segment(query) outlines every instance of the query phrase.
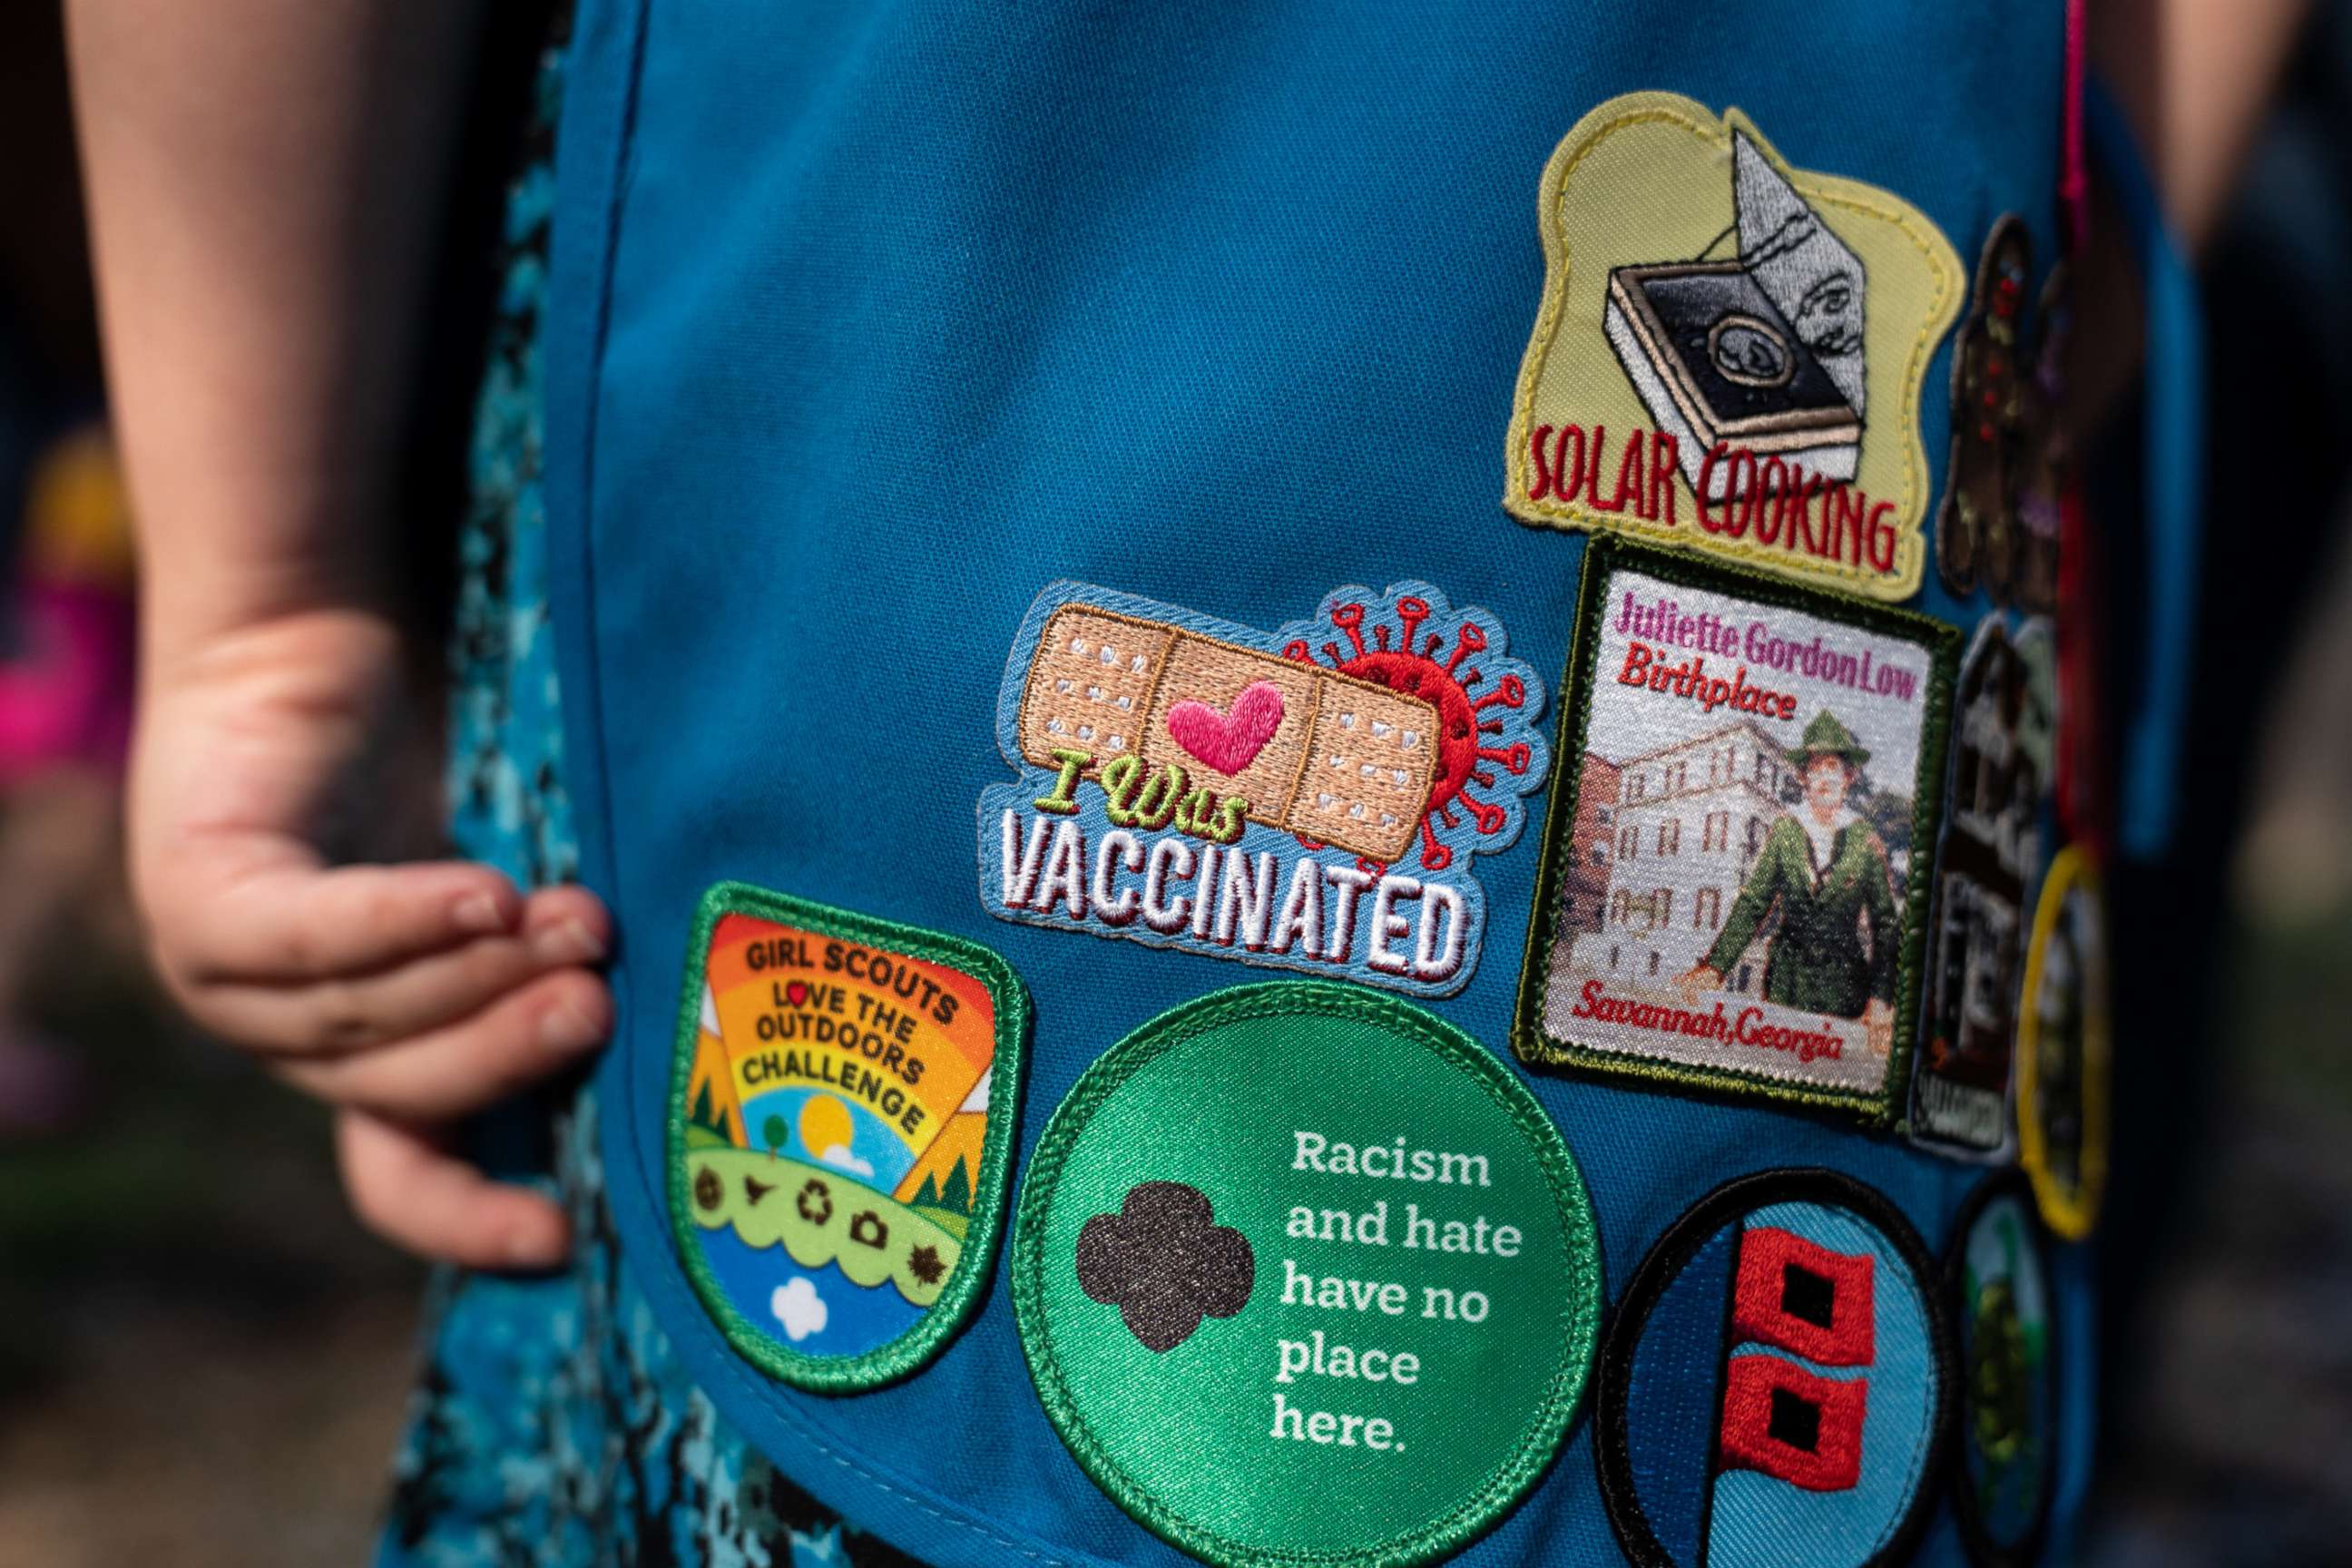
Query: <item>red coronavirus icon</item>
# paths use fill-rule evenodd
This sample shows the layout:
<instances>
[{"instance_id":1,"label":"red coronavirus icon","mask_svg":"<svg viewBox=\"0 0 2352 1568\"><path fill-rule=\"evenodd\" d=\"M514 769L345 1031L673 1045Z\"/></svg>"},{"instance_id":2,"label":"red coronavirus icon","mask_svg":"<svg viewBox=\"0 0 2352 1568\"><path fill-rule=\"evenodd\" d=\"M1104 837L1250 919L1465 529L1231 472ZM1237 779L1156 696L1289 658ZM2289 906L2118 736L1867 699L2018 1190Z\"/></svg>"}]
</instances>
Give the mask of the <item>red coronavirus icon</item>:
<instances>
[{"instance_id":1,"label":"red coronavirus icon","mask_svg":"<svg viewBox=\"0 0 2352 1568\"><path fill-rule=\"evenodd\" d=\"M1370 647L1365 638L1366 605L1357 601L1331 605L1328 618L1353 648L1347 653L1337 641L1325 641L1321 650L1330 668L1430 703L1439 714L1439 756L1422 820L1421 866L1427 870L1443 870L1452 863L1454 851L1438 837L1439 825L1450 830L1459 826L1455 804L1468 813L1480 837L1501 833L1510 817L1505 808L1471 795L1472 785L1492 791L1497 779L1487 764L1497 764L1515 776L1527 774L1532 750L1524 740L1506 746L1483 743L1482 737L1500 734L1506 728L1505 715L1488 710L1520 710L1528 700L1525 683L1517 674L1506 674L1490 690L1473 695L1486 679L1472 659L1489 646L1486 631L1466 616L1456 621L1450 652L1443 631L1422 632L1433 613L1427 600L1408 595L1394 602L1398 626L1373 625ZM1317 662L1305 639L1295 639L1285 646L1284 656L1305 664Z\"/></svg>"}]
</instances>

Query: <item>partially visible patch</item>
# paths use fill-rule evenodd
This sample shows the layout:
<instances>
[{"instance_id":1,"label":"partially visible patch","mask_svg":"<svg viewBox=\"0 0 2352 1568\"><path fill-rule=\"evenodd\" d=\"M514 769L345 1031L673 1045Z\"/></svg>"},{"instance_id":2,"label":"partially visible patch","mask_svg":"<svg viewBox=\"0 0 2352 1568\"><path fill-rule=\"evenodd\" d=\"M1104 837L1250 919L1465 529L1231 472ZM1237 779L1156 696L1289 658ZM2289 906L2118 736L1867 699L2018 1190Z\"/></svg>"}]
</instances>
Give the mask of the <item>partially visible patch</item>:
<instances>
[{"instance_id":1,"label":"partially visible patch","mask_svg":"<svg viewBox=\"0 0 2352 1568\"><path fill-rule=\"evenodd\" d=\"M2019 1044L2018 1110L2021 1162L2028 1172L2042 1217L2056 1235L2076 1242L2088 1237L2096 1220L2107 1172L2110 1036L2105 911L2095 868L2081 845L2062 849L2045 877L2025 969Z\"/></svg>"},{"instance_id":2,"label":"partially visible patch","mask_svg":"<svg viewBox=\"0 0 2352 1568\"><path fill-rule=\"evenodd\" d=\"M1614 1310L1597 1382L1594 1436L1599 1476L1612 1523L1629 1559L1648 1568L1855 1568L1904 1562L1930 1515L1957 1380L1937 1272L1914 1228L1882 1195L1844 1175L1821 1170L1780 1170L1738 1178L1716 1189L1672 1225L1635 1271Z\"/></svg>"},{"instance_id":3,"label":"partially visible patch","mask_svg":"<svg viewBox=\"0 0 2352 1568\"><path fill-rule=\"evenodd\" d=\"M1915 1137L1986 1157L2005 1158L2012 1144L2011 1082L2032 882L2042 863L2041 818L2050 798L2057 718L2055 673L2047 623L2032 623L2013 640L1997 614L1979 625L1955 689L1944 837L1927 953L1920 1053L1912 1082L1911 1125Z\"/></svg>"},{"instance_id":4,"label":"partially visible patch","mask_svg":"<svg viewBox=\"0 0 2352 1568\"><path fill-rule=\"evenodd\" d=\"M1013 1292L1024 1348L1046 1411L1082 1467L1129 1514L1184 1551L1218 1564L1404 1565L1450 1553L1494 1525L1548 1467L1580 1402L1600 1319L1602 1268L1584 1181L1555 1127L1509 1070L1469 1037L1421 1008L1353 986L1278 981L1225 990L1160 1016L1112 1047L1087 1069L1042 1135L1024 1180L1013 1240Z\"/></svg>"},{"instance_id":5,"label":"partially visible patch","mask_svg":"<svg viewBox=\"0 0 2352 1568\"><path fill-rule=\"evenodd\" d=\"M1550 759L1535 722L1546 701L1543 682L1507 650L1502 626L1483 608L1455 609L1430 584L1406 581L1380 594L1350 586L1328 595L1316 615L1269 635L1102 587L1058 582L1040 595L1014 641L999 704L999 744L1023 777L985 789L978 809L981 900L999 918L1272 964L1434 996L1459 991L1477 964L1486 911L1471 858L1511 845Z\"/></svg>"},{"instance_id":6,"label":"partially visible patch","mask_svg":"<svg viewBox=\"0 0 2352 1568\"><path fill-rule=\"evenodd\" d=\"M2057 603L2062 498L2072 457L2063 418L2063 359L2069 316L2063 296L2065 269L2053 268L2029 329L2032 247L2025 224L2010 214L1994 223L1979 261L1970 313L1960 330L1953 356L1952 434L1945 496L1936 528L1939 572L1949 589L1964 597L1980 588L1997 601L2048 613Z\"/></svg>"},{"instance_id":7,"label":"partially visible patch","mask_svg":"<svg viewBox=\"0 0 2352 1568\"><path fill-rule=\"evenodd\" d=\"M1613 540L1588 550L1562 719L1562 768L1555 784L1514 1036L1521 1058L1839 1109L1877 1124L1896 1119L1907 1069L1958 634L1932 617L1843 599Z\"/></svg>"},{"instance_id":8,"label":"partially visible patch","mask_svg":"<svg viewBox=\"0 0 2352 1568\"><path fill-rule=\"evenodd\" d=\"M1575 125L1550 157L1540 185L1539 223L1547 260L1546 293L1520 372L1507 448L1506 510L1528 522L1618 532L1755 563L1769 571L1892 602L1911 596L1923 580L1928 471L1917 411L1927 364L1967 286L1959 258L1927 216L1892 194L1857 182L1791 167L1737 109L1718 118L1700 103L1671 94L1643 91L1605 101Z\"/></svg>"},{"instance_id":9,"label":"partially visible patch","mask_svg":"<svg viewBox=\"0 0 2352 1568\"><path fill-rule=\"evenodd\" d=\"M2058 1418L2054 1308L2041 1224L2025 1183L2011 1173L1988 1181L1971 1198L1957 1224L1945 1271L1952 1297L1961 1377L1958 1450L1954 1470L1954 1514L1974 1561L1984 1568L2021 1568L2036 1560L2055 1491Z\"/></svg>"},{"instance_id":10,"label":"partially visible patch","mask_svg":"<svg viewBox=\"0 0 2352 1568\"><path fill-rule=\"evenodd\" d=\"M678 1024L669 1132L669 1189L677 1245L699 1294L738 1352L782 1382L822 1392L871 1388L912 1373L935 1355L970 1311L990 1272L1008 1188L1029 1003L1014 974L994 952L962 940L730 882L712 888L698 910Z\"/></svg>"}]
</instances>

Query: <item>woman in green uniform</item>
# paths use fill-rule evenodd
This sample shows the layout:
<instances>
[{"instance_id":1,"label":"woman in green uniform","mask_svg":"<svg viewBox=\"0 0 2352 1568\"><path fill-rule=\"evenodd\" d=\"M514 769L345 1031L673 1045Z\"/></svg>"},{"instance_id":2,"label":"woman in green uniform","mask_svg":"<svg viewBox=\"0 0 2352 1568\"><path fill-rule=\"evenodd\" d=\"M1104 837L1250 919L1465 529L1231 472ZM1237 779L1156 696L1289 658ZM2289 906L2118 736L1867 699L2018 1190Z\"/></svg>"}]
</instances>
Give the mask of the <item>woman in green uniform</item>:
<instances>
[{"instance_id":1,"label":"woman in green uniform","mask_svg":"<svg viewBox=\"0 0 2352 1568\"><path fill-rule=\"evenodd\" d=\"M1826 1016L1863 1019L1872 1050L1884 1058L1890 1050L1899 923L1886 846L1876 830L1846 803L1870 753L1835 716L1825 709L1813 719L1788 758L1802 778L1803 805L1775 822L1712 948L1678 983L1689 1002L1723 987L1725 971L1735 965L1777 903L1780 918L1765 968L1763 995L1770 1003Z\"/></svg>"}]
</instances>

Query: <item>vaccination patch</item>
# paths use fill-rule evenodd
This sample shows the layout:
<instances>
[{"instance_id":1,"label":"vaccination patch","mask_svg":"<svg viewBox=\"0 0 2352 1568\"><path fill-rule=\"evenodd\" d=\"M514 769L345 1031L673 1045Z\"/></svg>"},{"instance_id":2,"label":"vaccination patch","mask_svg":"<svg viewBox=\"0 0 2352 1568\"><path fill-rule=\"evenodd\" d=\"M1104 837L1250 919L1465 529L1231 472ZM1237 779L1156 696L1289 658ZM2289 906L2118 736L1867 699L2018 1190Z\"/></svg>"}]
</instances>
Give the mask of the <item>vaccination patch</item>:
<instances>
[{"instance_id":1,"label":"vaccination patch","mask_svg":"<svg viewBox=\"0 0 2352 1568\"><path fill-rule=\"evenodd\" d=\"M1187 1552L1217 1564L1407 1564L1450 1553L1496 1523L1549 1466L1582 1397L1601 1304L1600 1246L1583 1180L1559 1133L1509 1069L1469 1037L1421 1008L1353 986L1287 981L1234 987L1164 1013L1121 1041L1088 1068L1045 1131L1024 1178L1013 1243L1013 1283L1019 1331L1044 1406L1082 1468L1136 1520Z\"/></svg>"},{"instance_id":2,"label":"vaccination patch","mask_svg":"<svg viewBox=\"0 0 2352 1568\"><path fill-rule=\"evenodd\" d=\"M1476 965L1486 911L1472 859L1512 844L1549 767L1549 748L1535 725L1547 696L1540 679L1507 652L1503 626L1483 608L1456 609L1427 583L1334 590L1310 617L1266 634L1106 588L1063 581L1042 593L1015 637L999 704L999 745L1022 777L984 790L979 806L980 898L998 918L1286 967L1433 996L1459 991Z\"/></svg>"},{"instance_id":3,"label":"vaccination patch","mask_svg":"<svg viewBox=\"0 0 2352 1568\"><path fill-rule=\"evenodd\" d=\"M2043 1235L2027 1184L2010 1172L1987 1182L1973 1196L1959 1218L1947 1268L1958 1343L1961 1388L1957 1462L1953 1468L1953 1512L1973 1561L1984 1568L2023 1568L2037 1559L2056 1486L2057 1404L2053 1296L2044 1254Z\"/></svg>"},{"instance_id":4,"label":"vaccination patch","mask_svg":"<svg viewBox=\"0 0 2352 1568\"><path fill-rule=\"evenodd\" d=\"M2028 950L2020 1028L2017 1110L2021 1161L2028 1173L2042 1216L2053 1232L2069 1241L2084 1241L2094 1228L2104 1191L2107 1166L2110 1052L2110 1022L2104 905L2095 868L2083 847L2071 845L2059 852L2045 878Z\"/></svg>"},{"instance_id":5,"label":"vaccination patch","mask_svg":"<svg viewBox=\"0 0 2352 1568\"><path fill-rule=\"evenodd\" d=\"M1719 118L1694 100L1644 91L1611 100L1583 117L1552 153L1540 184L1539 223L1547 261L1545 293L1520 372L1507 446L1506 510L1528 523L1619 532L1749 563L1775 573L1890 602L1910 597L1921 585L1926 552L1921 527L1930 481L1918 408L1928 362L1967 291L1961 260L1930 219L1896 195L1846 178L1792 168L1737 109Z\"/></svg>"},{"instance_id":6,"label":"vaccination patch","mask_svg":"<svg viewBox=\"0 0 2352 1568\"><path fill-rule=\"evenodd\" d=\"M1514 1039L1522 1059L1844 1110L1874 1123L1892 1122L1902 1105L1937 826L1958 632L1928 616L1811 592L1756 574L1607 539L1588 549L1562 717L1560 768L1549 816Z\"/></svg>"},{"instance_id":7,"label":"vaccination patch","mask_svg":"<svg viewBox=\"0 0 2352 1568\"><path fill-rule=\"evenodd\" d=\"M782 1382L822 1392L876 1387L920 1368L961 1325L989 1276L1008 1188L1029 1003L1014 974L997 955L971 942L734 883L708 892L696 921L678 1026L669 1134L669 1189L678 1247L700 1297L738 1352Z\"/></svg>"},{"instance_id":8,"label":"vaccination patch","mask_svg":"<svg viewBox=\"0 0 2352 1568\"><path fill-rule=\"evenodd\" d=\"M1957 1380L1937 1272L1914 1228L1882 1195L1844 1175L1822 1170L1780 1170L1738 1178L1713 1191L1670 1227L1636 1270L1615 1309L1598 1377L1594 1432L1599 1477L1612 1522L1630 1560L1654 1568L1864 1568L1904 1562L1931 1514Z\"/></svg>"}]
</instances>

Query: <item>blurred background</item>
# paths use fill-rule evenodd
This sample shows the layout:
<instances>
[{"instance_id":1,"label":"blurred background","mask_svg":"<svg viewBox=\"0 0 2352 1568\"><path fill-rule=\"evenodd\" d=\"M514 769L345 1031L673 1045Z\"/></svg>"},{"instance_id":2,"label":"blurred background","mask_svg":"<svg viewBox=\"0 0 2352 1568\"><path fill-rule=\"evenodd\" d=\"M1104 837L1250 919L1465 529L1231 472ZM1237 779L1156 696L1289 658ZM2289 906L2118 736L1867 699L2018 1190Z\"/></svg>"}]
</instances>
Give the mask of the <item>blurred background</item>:
<instances>
[{"instance_id":1,"label":"blurred background","mask_svg":"<svg viewBox=\"0 0 2352 1568\"><path fill-rule=\"evenodd\" d=\"M341 1204L321 1115L178 1024L144 974L116 846L131 668L131 561L103 401L55 6L0 5L0 1568L364 1562L404 1412L423 1272L362 1235ZM2086 1556L2095 1563L2336 1563L2352 1554L2352 0L2318 4L2205 269L2213 413L2198 696L2189 732L2186 828L2168 861L2116 873L2117 1152L2105 1247L2105 1466ZM495 146L505 73L493 58L474 130ZM2118 538L2106 602L2135 603L2139 561ZM449 340L463 357L467 281L452 283Z\"/></svg>"}]
</instances>

